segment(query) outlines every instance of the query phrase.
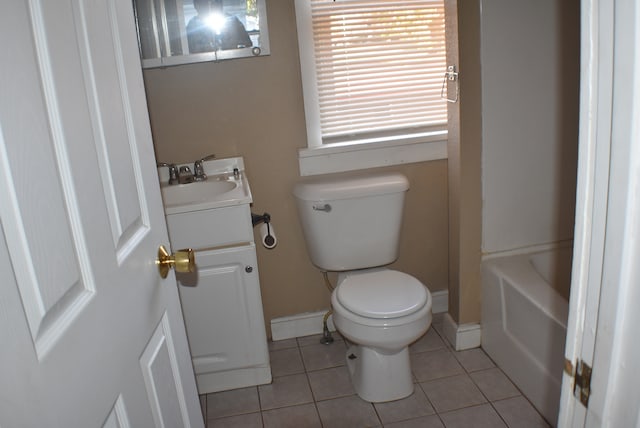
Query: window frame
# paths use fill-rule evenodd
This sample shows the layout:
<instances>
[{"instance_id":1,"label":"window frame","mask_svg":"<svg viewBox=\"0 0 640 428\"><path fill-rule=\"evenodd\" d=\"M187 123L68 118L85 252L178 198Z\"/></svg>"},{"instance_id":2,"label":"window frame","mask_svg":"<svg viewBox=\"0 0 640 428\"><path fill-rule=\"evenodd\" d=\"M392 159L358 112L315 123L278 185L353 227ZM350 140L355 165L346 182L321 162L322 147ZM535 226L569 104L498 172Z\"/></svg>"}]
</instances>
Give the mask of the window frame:
<instances>
[{"instance_id":1,"label":"window frame","mask_svg":"<svg viewBox=\"0 0 640 428\"><path fill-rule=\"evenodd\" d=\"M311 5L309 0L295 0L295 8L300 64L307 135L307 147L299 149L298 157L301 176L349 171L370 168L443 159L447 159L447 125L430 127L417 134L395 135L370 138L357 138L337 143L323 143L321 132L316 68L313 48L314 44L311 14Z\"/></svg>"}]
</instances>

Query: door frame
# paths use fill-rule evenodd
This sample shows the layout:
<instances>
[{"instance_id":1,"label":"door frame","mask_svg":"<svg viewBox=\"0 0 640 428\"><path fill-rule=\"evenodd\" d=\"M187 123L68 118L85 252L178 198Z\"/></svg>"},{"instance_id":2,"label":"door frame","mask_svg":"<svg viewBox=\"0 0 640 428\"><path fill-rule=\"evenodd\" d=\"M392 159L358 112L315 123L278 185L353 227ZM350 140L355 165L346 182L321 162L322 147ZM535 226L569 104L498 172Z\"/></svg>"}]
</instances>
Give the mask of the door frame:
<instances>
[{"instance_id":1,"label":"door frame","mask_svg":"<svg viewBox=\"0 0 640 428\"><path fill-rule=\"evenodd\" d=\"M634 118L640 117L640 52L640 7L633 1L583 0L581 4L581 82L580 139L573 272L565 357L574 364L580 359L593 368L588 409L574 397L574 378L564 372L558 427L604 426L636 426L640 420L638 409L640 393L633 389L640 379L640 373L632 364L640 358L640 342L633 339L640 317L634 304L640 301L640 196L640 125Z\"/></svg>"}]
</instances>

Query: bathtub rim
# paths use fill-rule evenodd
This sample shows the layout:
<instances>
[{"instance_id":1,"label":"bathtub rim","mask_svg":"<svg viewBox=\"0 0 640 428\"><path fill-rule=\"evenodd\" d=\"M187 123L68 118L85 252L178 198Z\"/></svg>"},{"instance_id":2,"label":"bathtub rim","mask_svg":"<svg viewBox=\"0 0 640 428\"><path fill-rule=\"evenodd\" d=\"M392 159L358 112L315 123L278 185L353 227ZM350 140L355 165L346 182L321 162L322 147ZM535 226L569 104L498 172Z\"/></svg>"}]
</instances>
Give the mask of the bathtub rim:
<instances>
[{"instance_id":1,"label":"bathtub rim","mask_svg":"<svg viewBox=\"0 0 640 428\"><path fill-rule=\"evenodd\" d=\"M492 275L505 280L528 299L534 302L541 311L566 329L568 317L569 303L552 285L548 283L534 267L530 259L532 255L572 248L573 240L558 243L524 248L506 252L494 253L481 260L481 269L484 279L484 272L489 271Z\"/></svg>"},{"instance_id":2,"label":"bathtub rim","mask_svg":"<svg viewBox=\"0 0 640 428\"><path fill-rule=\"evenodd\" d=\"M552 325L562 329L566 339L568 307L568 303L535 269L530 260L531 256L545 252L554 252L567 246L550 246L541 251L528 251L484 260L481 267L482 277L482 348L509 377L552 426L556 426L559 412L562 367L556 367L552 369L552 365L541 364L538 353L529 351L530 342L522 343L528 337L513 336L507 326L504 287L508 287L511 291L521 295L529 304L533 305L535 311L542 319L538 318L542 329ZM550 361L561 361L564 353L551 345ZM559 370L560 378L555 373Z\"/></svg>"}]
</instances>

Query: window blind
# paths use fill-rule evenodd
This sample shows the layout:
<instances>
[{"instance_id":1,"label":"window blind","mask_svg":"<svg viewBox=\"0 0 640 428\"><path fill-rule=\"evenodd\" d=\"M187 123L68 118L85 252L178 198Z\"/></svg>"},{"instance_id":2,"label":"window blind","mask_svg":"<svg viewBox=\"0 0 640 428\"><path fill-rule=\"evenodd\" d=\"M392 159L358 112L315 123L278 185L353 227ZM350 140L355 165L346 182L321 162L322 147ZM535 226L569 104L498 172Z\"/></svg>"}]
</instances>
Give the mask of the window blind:
<instances>
[{"instance_id":1,"label":"window blind","mask_svg":"<svg viewBox=\"0 0 640 428\"><path fill-rule=\"evenodd\" d=\"M414 128L422 128L446 124L447 114L446 101L441 99L442 81L446 65L445 25L443 0L310 0L321 131L324 141L363 135L387 134Z\"/></svg>"}]
</instances>

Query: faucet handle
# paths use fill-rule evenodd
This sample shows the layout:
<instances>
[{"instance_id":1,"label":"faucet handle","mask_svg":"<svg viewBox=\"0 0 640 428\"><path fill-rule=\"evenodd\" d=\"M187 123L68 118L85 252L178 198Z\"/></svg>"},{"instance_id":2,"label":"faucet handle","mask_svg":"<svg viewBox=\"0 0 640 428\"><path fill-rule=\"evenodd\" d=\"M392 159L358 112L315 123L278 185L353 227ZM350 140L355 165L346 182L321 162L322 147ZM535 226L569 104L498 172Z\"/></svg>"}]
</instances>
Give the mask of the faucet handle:
<instances>
[{"instance_id":1,"label":"faucet handle","mask_svg":"<svg viewBox=\"0 0 640 428\"><path fill-rule=\"evenodd\" d=\"M203 163L205 161L210 160L215 158L215 154L210 154L194 162L194 180L199 181L207 180L206 179L207 177L205 173L204 174Z\"/></svg>"},{"instance_id":2,"label":"faucet handle","mask_svg":"<svg viewBox=\"0 0 640 428\"><path fill-rule=\"evenodd\" d=\"M178 169L176 165L172 163L159 162L157 165L159 167L168 167L169 171L169 176L168 185L172 185L178 182Z\"/></svg>"}]
</instances>

